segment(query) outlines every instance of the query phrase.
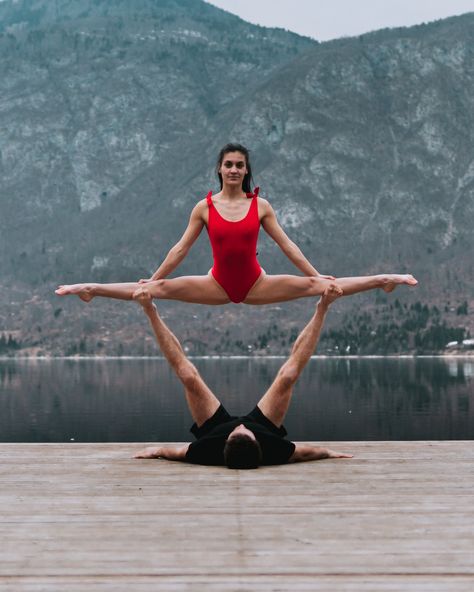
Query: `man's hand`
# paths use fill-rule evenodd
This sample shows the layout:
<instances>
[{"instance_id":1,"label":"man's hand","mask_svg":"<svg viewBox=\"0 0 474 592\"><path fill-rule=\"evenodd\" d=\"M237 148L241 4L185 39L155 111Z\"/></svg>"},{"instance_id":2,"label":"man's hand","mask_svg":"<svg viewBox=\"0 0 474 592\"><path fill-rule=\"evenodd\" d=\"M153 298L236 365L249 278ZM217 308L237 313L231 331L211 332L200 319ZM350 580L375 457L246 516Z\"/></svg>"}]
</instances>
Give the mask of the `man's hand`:
<instances>
[{"instance_id":1,"label":"man's hand","mask_svg":"<svg viewBox=\"0 0 474 592\"><path fill-rule=\"evenodd\" d=\"M327 449L328 458L353 458L353 454L349 454L337 452L329 449Z\"/></svg>"},{"instance_id":2,"label":"man's hand","mask_svg":"<svg viewBox=\"0 0 474 592\"><path fill-rule=\"evenodd\" d=\"M184 445L179 447L149 447L135 454L133 458L144 459L152 459L161 458L174 461L179 461L186 462L186 454L189 447L189 443Z\"/></svg>"},{"instance_id":3,"label":"man's hand","mask_svg":"<svg viewBox=\"0 0 474 592\"><path fill-rule=\"evenodd\" d=\"M288 462L302 462L320 460L331 458L352 458L353 455L334 451L324 447L314 446L309 444L297 442L295 445L295 449Z\"/></svg>"},{"instance_id":4,"label":"man's hand","mask_svg":"<svg viewBox=\"0 0 474 592\"><path fill-rule=\"evenodd\" d=\"M141 459L151 459L160 458L162 455L162 447L148 447L138 452L134 455L134 458Z\"/></svg>"},{"instance_id":5,"label":"man's hand","mask_svg":"<svg viewBox=\"0 0 474 592\"><path fill-rule=\"evenodd\" d=\"M335 283L331 283L325 290L325 292L321 295L320 300L318 304L320 304L324 307L328 307L332 302L343 295L343 291L341 287Z\"/></svg>"},{"instance_id":6,"label":"man's hand","mask_svg":"<svg viewBox=\"0 0 474 592\"><path fill-rule=\"evenodd\" d=\"M155 280L152 279L154 278L149 278L147 279L140 279L138 282L138 283L143 284L149 283Z\"/></svg>"},{"instance_id":7,"label":"man's hand","mask_svg":"<svg viewBox=\"0 0 474 592\"><path fill-rule=\"evenodd\" d=\"M133 293L133 299L137 302L143 307L145 311L149 311L156 310L156 306L153 303L152 297L149 291L146 287L140 287Z\"/></svg>"}]
</instances>

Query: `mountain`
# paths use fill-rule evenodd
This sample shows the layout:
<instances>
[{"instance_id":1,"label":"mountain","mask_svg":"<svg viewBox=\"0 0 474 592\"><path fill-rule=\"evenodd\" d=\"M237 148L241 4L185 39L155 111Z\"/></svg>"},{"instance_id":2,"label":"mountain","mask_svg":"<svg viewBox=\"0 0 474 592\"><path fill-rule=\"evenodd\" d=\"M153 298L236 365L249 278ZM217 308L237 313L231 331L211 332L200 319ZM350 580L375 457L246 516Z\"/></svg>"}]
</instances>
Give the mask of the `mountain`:
<instances>
[{"instance_id":1,"label":"mountain","mask_svg":"<svg viewBox=\"0 0 474 592\"><path fill-rule=\"evenodd\" d=\"M284 228L323 273L355 275L388 271L411 271L420 278L419 290L397 294L402 307L420 306L443 311L443 320L432 313L420 332L443 322L448 328L472 329L470 314L457 315L457 309L472 310L472 245L474 172L473 141L473 13L408 29L394 29L321 44L283 30L257 27L199 0L7 0L0 4L0 151L0 251L4 297L0 306L0 328L22 345L48 352L144 352L143 323L133 305L103 301L85 308L74 299L60 300L51 294L56 284L83 280L130 281L150 274L184 230L192 205L217 185L213 170L219 148L231 139L251 147L256 180L274 207ZM263 309L230 306L217 309L165 304L170 315L179 310L175 326L187 340L190 352L236 351L271 348L285 351L297 325L307 316L307 302ZM376 307L395 320L394 300L371 295L346 300L332 322L338 326L366 309L377 329ZM212 263L207 238L202 236L178 273L206 273ZM290 272L291 266L263 236L259 248L261 262L269 272ZM414 348L413 334L404 348ZM246 334L247 323L255 335Z\"/></svg>"}]
</instances>

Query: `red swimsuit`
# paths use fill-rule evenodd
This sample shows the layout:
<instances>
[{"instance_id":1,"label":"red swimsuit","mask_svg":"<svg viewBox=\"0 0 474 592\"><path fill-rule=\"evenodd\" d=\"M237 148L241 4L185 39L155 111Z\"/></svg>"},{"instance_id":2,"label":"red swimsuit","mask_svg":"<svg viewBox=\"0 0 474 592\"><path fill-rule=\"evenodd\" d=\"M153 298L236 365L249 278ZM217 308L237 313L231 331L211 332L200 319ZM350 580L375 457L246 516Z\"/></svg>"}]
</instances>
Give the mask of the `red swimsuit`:
<instances>
[{"instance_id":1,"label":"red swimsuit","mask_svg":"<svg viewBox=\"0 0 474 592\"><path fill-rule=\"evenodd\" d=\"M232 302L238 303L243 301L261 273L261 268L256 257L256 251L258 235L260 224L258 213L258 186L253 193L247 194L247 198L252 199L247 215L239 221L229 221L221 216L212 202L212 191L206 197L209 209L208 232L213 252L214 264L211 272L214 278L225 291Z\"/></svg>"}]
</instances>

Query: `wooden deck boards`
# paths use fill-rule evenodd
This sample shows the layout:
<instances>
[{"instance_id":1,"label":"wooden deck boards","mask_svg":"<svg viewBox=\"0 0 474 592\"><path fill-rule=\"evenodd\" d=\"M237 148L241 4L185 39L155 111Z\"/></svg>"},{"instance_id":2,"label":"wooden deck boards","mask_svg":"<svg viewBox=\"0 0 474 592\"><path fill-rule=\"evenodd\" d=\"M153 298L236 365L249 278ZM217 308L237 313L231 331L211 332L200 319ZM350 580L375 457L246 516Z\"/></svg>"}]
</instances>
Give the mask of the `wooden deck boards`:
<instances>
[{"instance_id":1,"label":"wooden deck boards","mask_svg":"<svg viewBox=\"0 0 474 592\"><path fill-rule=\"evenodd\" d=\"M355 458L262 468L256 471L237 471L162 461L135 460L130 457L143 444L0 444L0 591L20 592L95 591L265 591L269 590L316 591L472 591L474 587L474 442L446 441L442 442L377 442L331 443L331 447L356 454Z\"/></svg>"}]
</instances>

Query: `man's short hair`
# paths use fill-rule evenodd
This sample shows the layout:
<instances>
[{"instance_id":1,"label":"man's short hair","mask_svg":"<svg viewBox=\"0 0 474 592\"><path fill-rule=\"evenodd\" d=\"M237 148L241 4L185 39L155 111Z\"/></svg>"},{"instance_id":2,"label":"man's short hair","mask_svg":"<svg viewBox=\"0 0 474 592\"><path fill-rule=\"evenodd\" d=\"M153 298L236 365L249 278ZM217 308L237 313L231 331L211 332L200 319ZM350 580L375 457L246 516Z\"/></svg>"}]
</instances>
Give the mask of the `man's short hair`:
<instances>
[{"instance_id":1,"label":"man's short hair","mask_svg":"<svg viewBox=\"0 0 474 592\"><path fill-rule=\"evenodd\" d=\"M262 458L262 450L258 441L251 438L245 434L237 434L226 441L224 448L224 460L228 468L237 469L255 469L261 464Z\"/></svg>"}]
</instances>

